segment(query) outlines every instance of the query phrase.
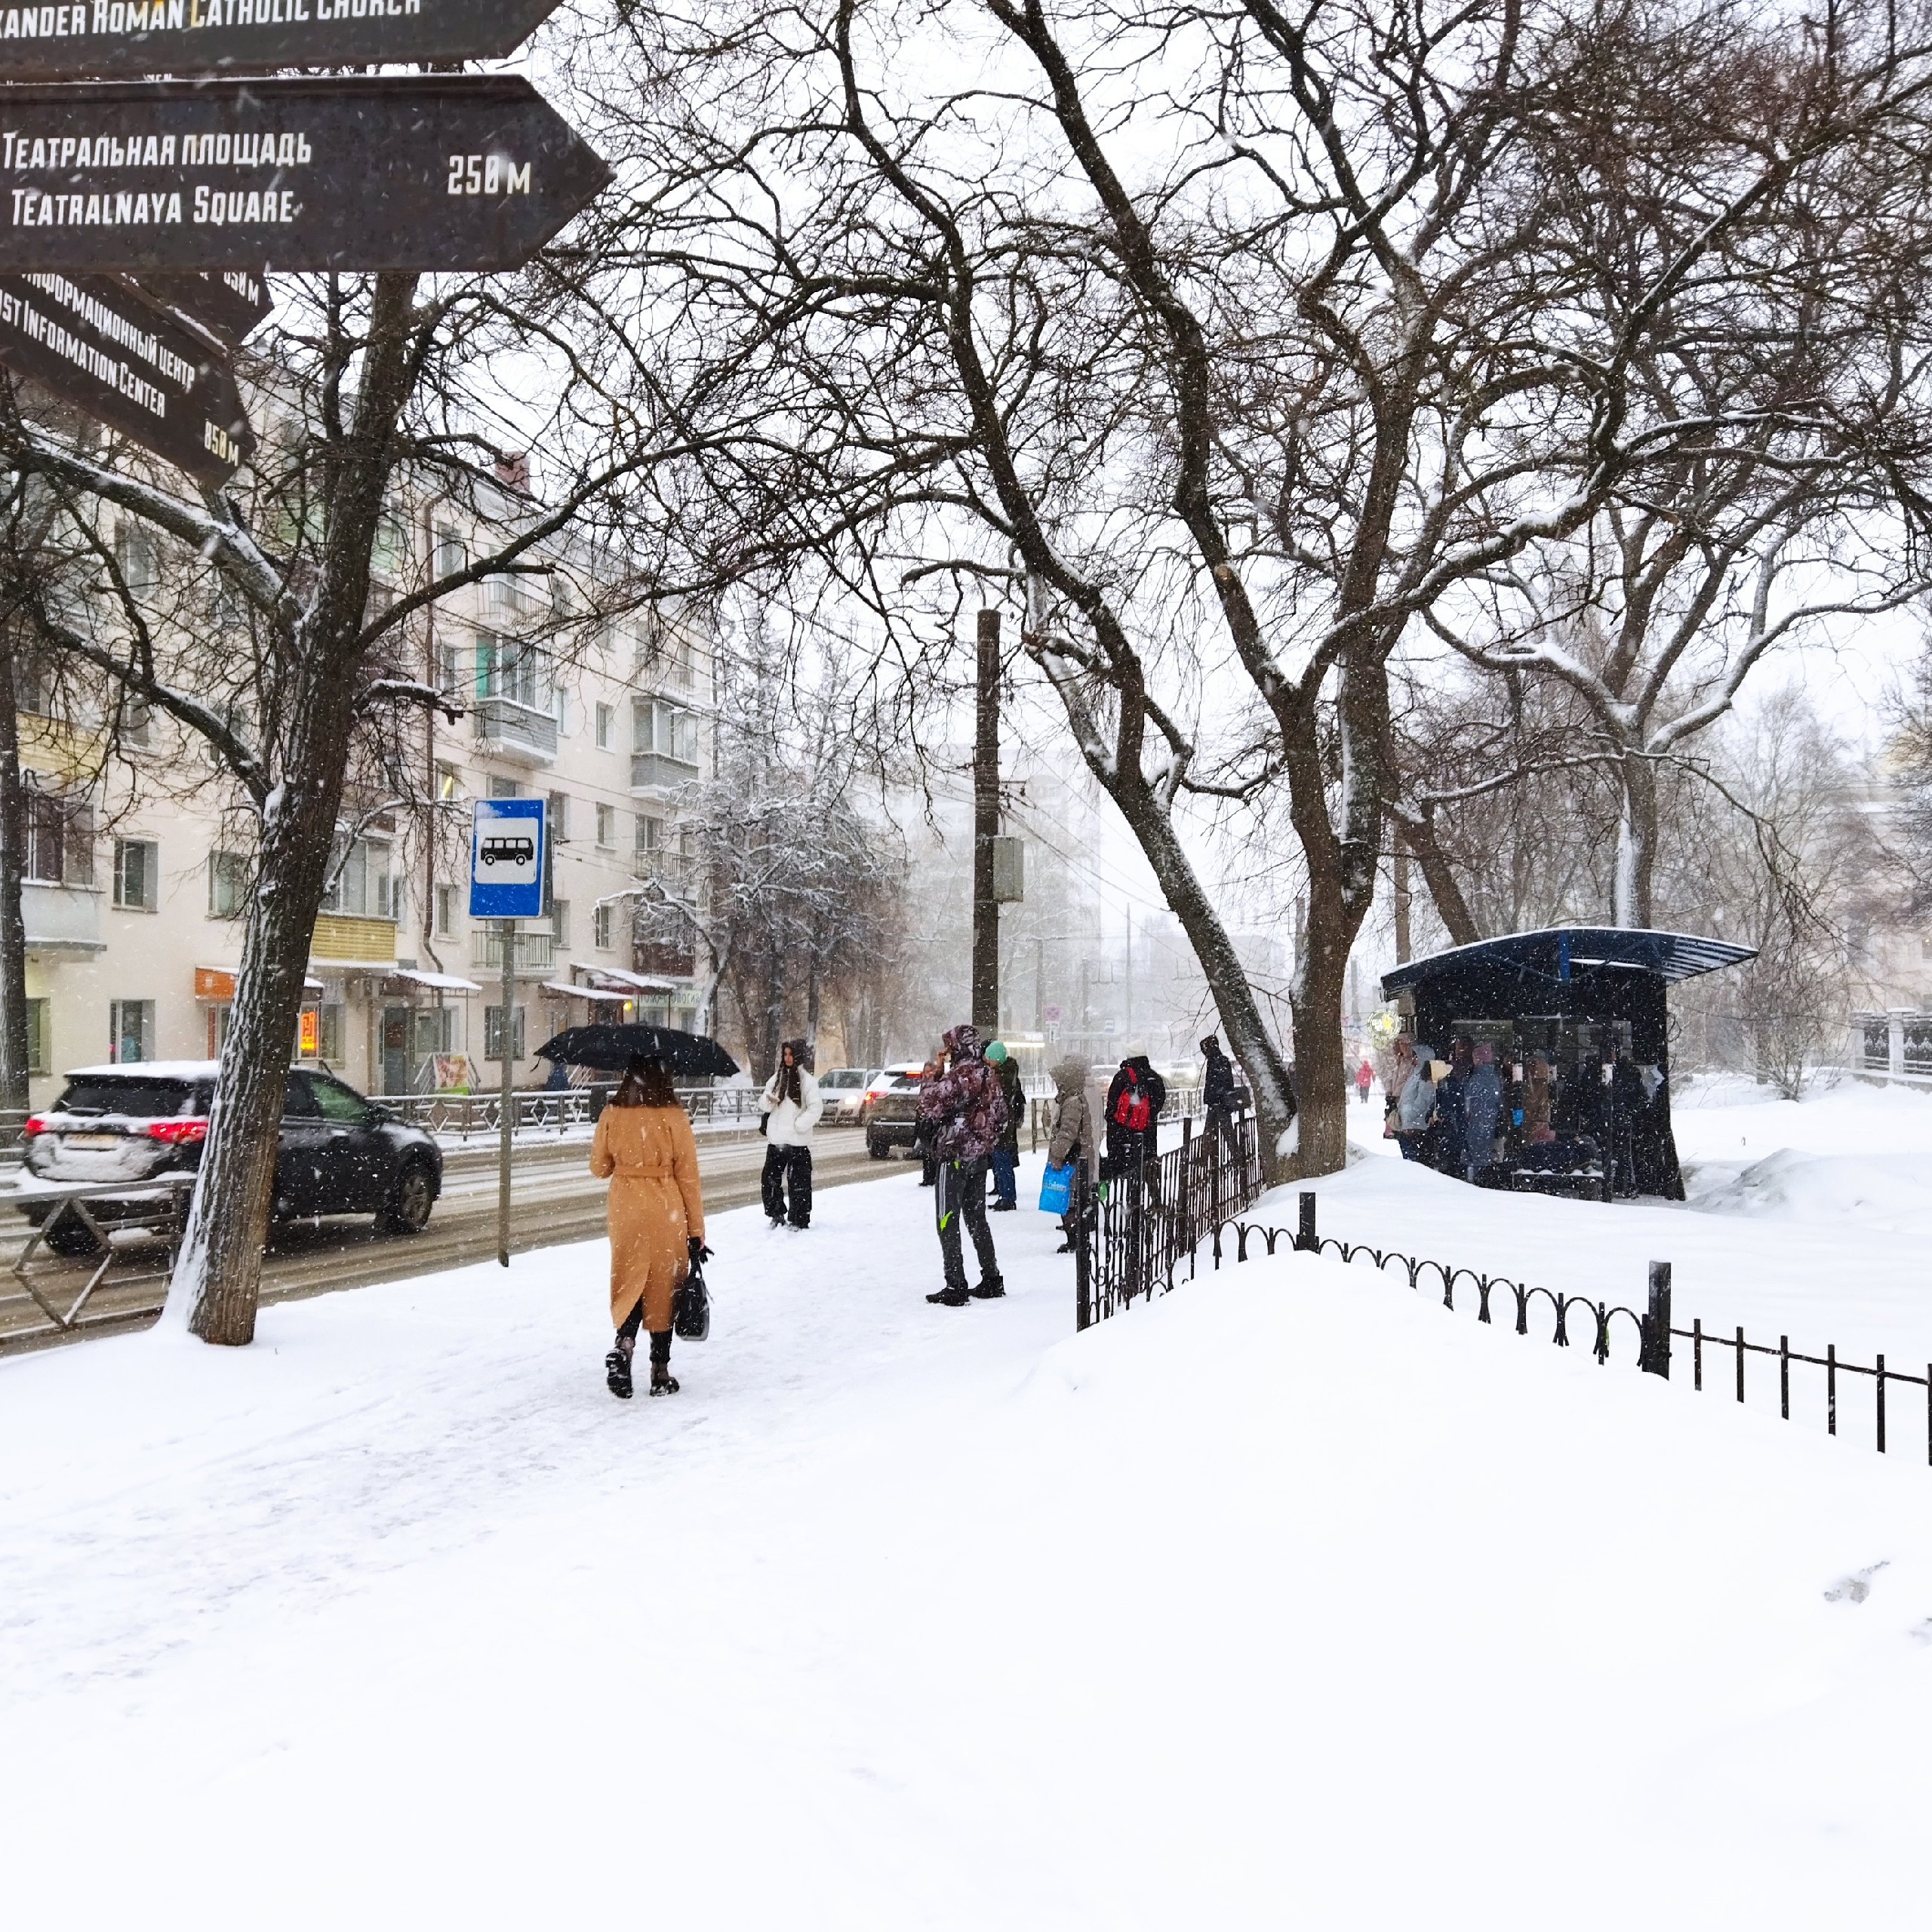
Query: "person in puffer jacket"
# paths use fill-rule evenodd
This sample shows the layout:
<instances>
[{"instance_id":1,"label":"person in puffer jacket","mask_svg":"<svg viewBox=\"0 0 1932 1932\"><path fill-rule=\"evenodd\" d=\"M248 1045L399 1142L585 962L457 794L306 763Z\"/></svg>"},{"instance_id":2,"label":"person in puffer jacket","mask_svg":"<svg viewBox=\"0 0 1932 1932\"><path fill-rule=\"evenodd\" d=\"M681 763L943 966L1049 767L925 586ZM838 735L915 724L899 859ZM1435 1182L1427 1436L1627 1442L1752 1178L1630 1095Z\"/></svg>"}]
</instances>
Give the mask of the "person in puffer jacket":
<instances>
[{"instance_id":1,"label":"person in puffer jacket","mask_svg":"<svg viewBox=\"0 0 1932 1932\"><path fill-rule=\"evenodd\" d=\"M983 1056L976 1029L964 1023L946 1032L939 1072L921 1082L918 1104L921 1116L931 1127L932 1151L938 1167L934 1208L945 1274L943 1288L927 1297L929 1302L950 1306L962 1306L970 1299L997 1299L1005 1294L986 1217L986 1185L989 1158L1006 1127L1007 1107L998 1077ZM959 1226L963 1219L972 1237L982 1273L978 1287L968 1290Z\"/></svg>"},{"instance_id":2,"label":"person in puffer jacket","mask_svg":"<svg viewBox=\"0 0 1932 1932\"><path fill-rule=\"evenodd\" d=\"M763 1091L760 1101L768 1149L761 1182L764 1210L774 1229L785 1226L788 1219L792 1229L803 1229L809 1226L812 1201L812 1134L823 1113L823 1099L807 1062L809 1054L806 1041L799 1038L782 1043L780 1066Z\"/></svg>"}]
</instances>

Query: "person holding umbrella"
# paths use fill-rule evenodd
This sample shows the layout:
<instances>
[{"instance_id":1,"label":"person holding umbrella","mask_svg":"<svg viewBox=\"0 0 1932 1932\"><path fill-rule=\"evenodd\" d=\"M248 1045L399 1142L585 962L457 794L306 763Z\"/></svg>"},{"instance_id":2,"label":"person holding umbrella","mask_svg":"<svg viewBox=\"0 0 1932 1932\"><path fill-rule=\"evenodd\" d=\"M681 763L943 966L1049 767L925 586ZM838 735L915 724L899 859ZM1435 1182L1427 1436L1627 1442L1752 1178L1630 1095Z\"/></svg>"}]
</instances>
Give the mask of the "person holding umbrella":
<instances>
[{"instance_id":1,"label":"person holding umbrella","mask_svg":"<svg viewBox=\"0 0 1932 1932\"><path fill-rule=\"evenodd\" d=\"M650 1334L651 1395L657 1397L678 1392L669 1367L675 1294L691 1269L705 1258L703 1211L694 1134L663 1059L654 1054L632 1058L615 1095L598 1119L589 1164L593 1176L611 1181L608 1211L611 1253L611 1309L617 1340L606 1359L607 1385L614 1395L628 1399L633 1395L632 1361L640 1327Z\"/></svg>"},{"instance_id":2,"label":"person holding umbrella","mask_svg":"<svg viewBox=\"0 0 1932 1932\"><path fill-rule=\"evenodd\" d=\"M782 1043L779 1067L760 1097L768 1147L761 1179L761 1197L764 1211L774 1229L783 1226L789 1217L791 1227L801 1230L809 1226L812 1194L811 1134L823 1112L823 1101L814 1075L806 1066L807 1041L801 1038Z\"/></svg>"}]
</instances>

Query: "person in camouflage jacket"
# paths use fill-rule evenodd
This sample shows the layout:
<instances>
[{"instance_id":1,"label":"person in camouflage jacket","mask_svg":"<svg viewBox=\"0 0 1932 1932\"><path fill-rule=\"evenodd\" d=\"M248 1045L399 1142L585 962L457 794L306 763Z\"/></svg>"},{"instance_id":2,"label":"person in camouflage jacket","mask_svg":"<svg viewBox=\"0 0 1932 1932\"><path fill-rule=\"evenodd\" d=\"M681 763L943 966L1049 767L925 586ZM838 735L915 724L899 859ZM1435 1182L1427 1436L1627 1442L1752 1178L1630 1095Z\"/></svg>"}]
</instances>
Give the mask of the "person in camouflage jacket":
<instances>
[{"instance_id":1,"label":"person in camouflage jacket","mask_svg":"<svg viewBox=\"0 0 1932 1932\"><path fill-rule=\"evenodd\" d=\"M950 1029L943 1036L947 1057L944 1072L921 1082L918 1109L935 1127L933 1143L937 1156L943 1161L986 1161L1004 1132L1008 1115L1006 1102L996 1073L985 1058L976 1028L968 1023Z\"/></svg>"},{"instance_id":2,"label":"person in camouflage jacket","mask_svg":"<svg viewBox=\"0 0 1932 1932\"><path fill-rule=\"evenodd\" d=\"M945 1034L946 1063L943 1069L921 1081L919 1113L933 1130L933 1149L938 1170L935 1211L945 1275L944 1287L928 1300L949 1306L963 1306L969 1299L994 1299L1005 1294L986 1217L986 1185L988 1161L1006 1126L1007 1108L997 1075L984 1058L977 1030L968 1023L952 1028ZM967 1287L961 1232L962 1221L971 1235L980 1266L981 1278L977 1287Z\"/></svg>"}]
</instances>

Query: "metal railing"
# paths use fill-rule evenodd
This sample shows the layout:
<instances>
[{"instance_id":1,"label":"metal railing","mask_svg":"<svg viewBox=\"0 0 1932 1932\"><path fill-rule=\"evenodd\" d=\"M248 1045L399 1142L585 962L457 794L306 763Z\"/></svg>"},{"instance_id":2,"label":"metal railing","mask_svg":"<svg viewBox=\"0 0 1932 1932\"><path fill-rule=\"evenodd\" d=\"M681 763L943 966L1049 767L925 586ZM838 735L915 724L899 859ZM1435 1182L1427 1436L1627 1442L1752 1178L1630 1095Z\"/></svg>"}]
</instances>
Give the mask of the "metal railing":
<instances>
[{"instance_id":1,"label":"metal railing","mask_svg":"<svg viewBox=\"0 0 1932 1932\"><path fill-rule=\"evenodd\" d=\"M463 1140L497 1134L503 1117L500 1094L481 1091L465 1094L435 1094L371 1097L380 1105L408 1123L438 1135ZM614 1081L583 1087L516 1090L511 1095L512 1134L567 1136L572 1129L590 1126L617 1088ZM755 1124L759 1090L755 1087L680 1089L679 1098L695 1122L729 1121Z\"/></svg>"},{"instance_id":2,"label":"metal railing","mask_svg":"<svg viewBox=\"0 0 1932 1932\"><path fill-rule=\"evenodd\" d=\"M1227 1235L1233 1235L1234 1262L1245 1261L1257 1239L1271 1257L1284 1238L1291 1252L1335 1254L1347 1263L1365 1259L1380 1273L1397 1266L1414 1291L1431 1276L1441 1288L1444 1309L1454 1312L1459 1287L1481 1324L1494 1324L1492 1303L1500 1304L1518 1336L1531 1336L1533 1314L1540 1303L1551 1325L1547 1339L1559 1348L1572 1346L1571 1324L1580 1315L1586 1344L1600 1365L1607 1364L1621 1340L1632 1346L1632 1366L1667 1379L1671 1376L1674 1340L1690 1343L1693 1387L1704 1390L1706 1350L1731 1351L1730 1384L1738 1404L1747 1401L1747 1358L1754 1355L1778 1363L1777 1403L1781 1420L1792 1420L1793 1367L1823 1369L1823 1420L1828 1435L1839 1435L1842 1377L1870 1385L1875 1445L1878 1454L1890 1453L1888 1394L1900 1387L1924 1390L1927 1463L1932 1466L1932 1361L1918 1375L1889 1367L1882 1352L1869 1365L1842 1357L1832 1344L1821 1355L1793 1349L1786 1334L1776 1346L1749 1341L1742 1324L1725 1336L1695 1318L1688 1328L1672 1324L1671 1264L1654 1261L1650 1266L1647 1304L1644 1310L1374 1246L1318 1235L1314 1194L1300 1194L1297 1229L1226 1219L1211 1231L1213 1266L1222 1266ZM1169 1267L1162 1285L1173 1287L1174 1268Z\"/></svg>"},{"instance_id":3,"label":"metal railing","mask_svg":"<svg viewBox=\"0 0 1932 1932\"><path fill-rule=\"evenodd\" d=\"M1262 1189L1255 1116L1244 1111L1230 1118L1226 1129L1195 1133L1193 1115L1183 1113L1180 1143L1150 1158L1143 1143L1131 1162L1104 1162L1103 1177L1095 1183L1084 1163L1075 1178L1076 1324L1082 1330L1171 1285L1182 1260L1189 1260L1209 1234L1249 1206Z\"/></svg>"}]
</instances>

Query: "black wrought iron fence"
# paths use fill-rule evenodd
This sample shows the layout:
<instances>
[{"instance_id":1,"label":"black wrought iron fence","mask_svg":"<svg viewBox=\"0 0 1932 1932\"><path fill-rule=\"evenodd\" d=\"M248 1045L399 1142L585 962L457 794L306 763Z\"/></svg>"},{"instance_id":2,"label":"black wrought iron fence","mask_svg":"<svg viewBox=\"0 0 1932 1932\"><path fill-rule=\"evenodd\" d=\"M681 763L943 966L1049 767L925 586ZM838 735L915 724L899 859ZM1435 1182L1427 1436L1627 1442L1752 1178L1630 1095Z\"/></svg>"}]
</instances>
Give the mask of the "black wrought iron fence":
<instances>
[{"instance_id":1,"label":"black wrought iron fence","mask_svg":"<svg viewBox=\"0 0 1932 1932\"><path fill-rule=\"evenodd\" d=\"M1192 1267L1196 1253L1208 1234L1251 1204L1262 1189L1254 1115L1245 1112L1231 1117L1226 1126L1198 1127L1193 1115L1182 1115L1179 1143L1150 1157L1143 1146L1131 1164L1110 1164L1097 1183L1084 1165L1076 1174L1074 1190L1077 1326L1082 1329L1121 1312L1136 1298L1166 1290L1183 1260Z\"/></svg>"},{"instance_id":2,"label":"black wrought iron fence","mask_svg":"<svg viewBox=\"0 0 1932 1932\"><path fill-rule=\"evenodd\" d=\"M1294 1229L1223 1217L1207 1233L1214 1269L1221 1267L1232 1235L1234 1262L1246 1261L1256 1241L1271 1257L1285 1239L1291 1251L1337 1254L1344 1262L1371 1261L1379 1274L1393 1266L1403 1272L1412 1291L1439 1285L1445 1309L1473 1307L1478 1322L1493 1324L1500 1309L1518 1335L1528 1337L1540 1307L1548 1312L1549 1341L1559 1347L1586 1343L1600 1364L1607 1364L1621 1341L1633 1349L1632 1366L1668 1379L1672 1372L1674 1340L1690 1342L1694 1389L1705 1389L1706 1351L1731 1352L1729 1381L1737 1404L1747 1402L1747 1358L1755 1355L1778 1364L1777 1406L1782 1420L1793 1419L1792 1368L1822 1369L1824 1420L1828 1434L1839 1434L1843 1379L1870 1389L1874 1439L1878 1453L1888 1453L1889 1394L1903 1388L1924 1391L1926 1457L1932 1466L1932 1361L1921 1376L1890 1367L1882 1352L1869 1364L1849 1360L1831 1344L1822 1355L1792 1349L1785 1334L1776 1346L1749 1341L1741 1324L1727 1336L1694 1319L1688 1327L1672 1325L1671 1264L1654 1261L1650 1266L1647 1306L1644 1310L1374 1246L1318 1235L1314 1194L1300 1195L1298 1226ZM1171 1266L1161 1285L1174 1285Z\"/></svg>"}]
</instances>

